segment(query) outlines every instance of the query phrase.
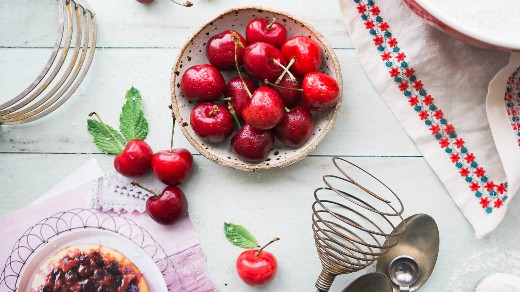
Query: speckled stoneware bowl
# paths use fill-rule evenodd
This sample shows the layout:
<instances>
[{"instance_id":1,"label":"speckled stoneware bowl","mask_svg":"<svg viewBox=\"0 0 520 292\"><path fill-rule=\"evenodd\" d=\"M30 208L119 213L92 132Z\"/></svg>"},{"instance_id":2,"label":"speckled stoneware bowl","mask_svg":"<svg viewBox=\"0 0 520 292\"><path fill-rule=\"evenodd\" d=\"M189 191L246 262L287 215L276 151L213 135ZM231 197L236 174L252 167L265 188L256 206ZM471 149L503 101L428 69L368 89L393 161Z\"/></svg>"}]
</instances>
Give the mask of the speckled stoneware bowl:
<instances>
[{"instance_id":1,"label":"speckled stoneware bowl","mask_svg":"<svg viewBox=\"0 0 520 292\"><path fill-rule=\"evenodd\" d=\"M332 48L320 34L304 22L284 13L261 7L245 7L229 10L219 15L200 28L182 48L172 70L171 85L173 110L178 123L189 142L203 155L210 160L225 166L247 171L256 171L283 167L294 163L302 159L315 149L318 144L326 135L331 128L339 111L342 99L342 79L339 62ZM272 19L274 17L285 26L288 32L288 37L302 35L310 37L320 45L323 53L323 63L319 71L323 72L335 78L338 82L340 95L337 105L328 111L313 111L314 131L308 141L298 149L292 149L275 140L274 147L265 161L258 163L249 163L242 160L233 152L230 143L231 138L219 144L209 144L200 139L194 132L190 125L190 114L195 104L184 97L180 88L180 81L186 69L197 64L209 64L206 55L206 44L209 38L228 29L236 30L245 37L245 28L250 21L256 18ZM222 72L226 81L238 75L234 70L230 72Z\"/></svg>"}]
</instances>

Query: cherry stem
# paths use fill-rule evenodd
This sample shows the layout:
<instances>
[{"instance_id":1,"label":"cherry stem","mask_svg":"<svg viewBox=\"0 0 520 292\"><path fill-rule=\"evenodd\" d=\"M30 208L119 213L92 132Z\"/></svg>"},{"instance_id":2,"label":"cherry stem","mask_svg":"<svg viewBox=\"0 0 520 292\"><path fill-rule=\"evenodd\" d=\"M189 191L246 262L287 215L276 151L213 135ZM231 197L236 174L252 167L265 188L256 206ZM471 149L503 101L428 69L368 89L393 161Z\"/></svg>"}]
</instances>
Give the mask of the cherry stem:
<instances>
[{"instance_id":1,"label":"cherry stem","mask_svg":"<svg viewBox=\"0 0 520 292\"><path fill-rule=\"evenodd\" d=\"M220 101L232 101L232 97L224 97L226 98L217 99Z\"/></svg>"},{"instance_id":2,"label":"cherry stem","mask_svg":"<svg viewBox=\"0 0 520 292\"><path fill-rule=\"evenodd\" d=\"M187 1L183 3L181 3L175 0L171 0L172 2L181 6L188 7L194 6L193 5L193 3L189 1Z\"/></svg>"},{"instance_id":3,"label":"cherry stem","mask_svg":"<svg viewBox=\"0 0 520 292\"><path fill-rule=\"evenodd\" d=\"M275 59L273 57L272 61L276 64L283 68L284 70L275 82L275 84L279 84L282 80L286 73L287 74L290 76L292 83L296 85L297 81L295 77L289 70L289 69L295 62L296 60L293 56L287 66L285 66L280 63Z\"/></svg>"},{"instance_id":4,"label":"cherry stem","mask_svg":"<svg viewBox=\"0 0 520 292\"><path fill-rule=\"evenodd\" d=\"M268 29L266 30L271 30L273 25L276 21L276 17L273 17L272 21L268 24L266 28Z\"/></svg>"},{"instance_id":5,"label":"cherry stem","mask_svg":"<svg viewBox=\"0 0 520 292\"><path fill-rule=\"evenodd\" d=\"M237 126L239 130L242 128L241 124L236 114L236 112L231 104L229 102L228 107L229 111L233 118L233 119Z\"/></svg>"},{"instance_id":6,"label":"cherry stem","mask_svg":"<svg viewBox=\"0 0 520 292\"><path fill-rule=\"evenodd\" d=\"M235 31L231 31L234 43L234 56L236 69L241 80L244 88L246 92L251 99L252 95L250 91L245 82L240 70L238 62L238 48L240 45L243 49L244 48L236 32Z\"/></svg>"},{"instance_id":7,"label":"cherry stem","mask_svg":"<svg viewBox=\"0 0 520 292\"><path fill-rule=\"evenodd\" d=\"M270 82L267 79L263 82L267 85L278 88L288 90L299 91L303 92L303 89L299 88L290 88L277 85Z\"/></svg>"},{"instance_id":8,"label":"cherry stem","mask_svg":"<svg viewBox=\"0 0 520 292\"><path fill-rule=\"evenodd\" d=\"M160 194L140 184L139 182L135 181L131 181L131 184L134 186L136 186L154 195L155 196L160 196Z\"/></svg>"},{"instance_id":9,"label":"cherry stem","mask_svg":"<svg viewBox=\"0 0 520 292\"><path fill-rule=\"evenodd\" d=\"M173 151L174 136L175 128L175 123L176 119L173 110L173 105L171 104L168 106L172 113L172 129L171 133L170 148L170 153L174 152Z\"/></svg>"},{"instance_id":10,"label":"cherry stem","mask_svg":"<svg viewBox=\"0 0 520 292\"><path fill-rule=\"evenodd\" d=\"M99 115L95 112L92 112L87 116L92 117L94 114L98 120L101 124L102 126L116 142L119 147L119 152L122 152L124 148L124 147L121 143L114 135L110 129L108 127L102 120Z\"/></svg>"},{"instance_id":11,"label":"cherry stem","mask_svg":"<svg viewBox=\"0 0 520 292\"><path fill-rule=\"evenodd\" d=\"M280 240L280 238L276 237L273 239L272 240L262 247L254 254L254 258L258 258L259 255L261 251L274 242Z\"/></svg>"},{"instance_id":12,"label":"cherry stem","mask_svg":"<svg viewBox=\"0 0 520 292\"><path fill-rule=\"evenodd\" d=\"M288 113L290 112L290 109L287 107L285 107L285 112Z\"/></svg>"},{"instance_id":13,"label":"cherry stem","mask_svg":"<svg viewBox=\"0 0 520 292\"><path fill-rule=\"evenodd\" d=\"M218 109L218 106L216 105L214 105L209 113L210 116L214 116L216 113Z\"/></svg>"}]
</instances>

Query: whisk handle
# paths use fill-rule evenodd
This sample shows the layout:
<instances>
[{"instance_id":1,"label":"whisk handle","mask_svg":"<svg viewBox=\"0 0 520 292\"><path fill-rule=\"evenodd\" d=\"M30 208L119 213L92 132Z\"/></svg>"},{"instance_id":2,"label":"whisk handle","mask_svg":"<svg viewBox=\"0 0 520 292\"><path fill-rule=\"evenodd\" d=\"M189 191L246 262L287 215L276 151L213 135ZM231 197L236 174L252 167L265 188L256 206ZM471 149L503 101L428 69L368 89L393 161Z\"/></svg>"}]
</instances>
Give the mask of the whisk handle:
<instances>
[{"instance_id":1,"label":"whisk handle","mask_svg":"<svg viewBox=\"0 0 520 292\"><path fill-rule=\"evenodd\" d=\"M323 269L316 282L316 287L318 292L328 292L336 276L336 275L330 273L324 270Z\"/></svg>"}]
</instances>

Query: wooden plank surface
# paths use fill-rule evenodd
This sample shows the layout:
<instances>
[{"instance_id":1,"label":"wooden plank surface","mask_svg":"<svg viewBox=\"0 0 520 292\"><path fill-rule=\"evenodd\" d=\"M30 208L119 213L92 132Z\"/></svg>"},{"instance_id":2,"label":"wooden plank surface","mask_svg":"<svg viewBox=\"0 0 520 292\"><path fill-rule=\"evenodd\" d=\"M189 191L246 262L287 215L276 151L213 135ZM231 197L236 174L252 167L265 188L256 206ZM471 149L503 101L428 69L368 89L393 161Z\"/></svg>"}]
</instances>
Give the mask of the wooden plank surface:
<instances>
[{"instance_id":1,"label":"wooden plank surface","mask_svg":"<svg viewBox=\"0 0 520 292\"><path fill-rule=\"evenodd\" d=\"M520 273L520 254L516 224L520 219L520 214L513 211L520 207L520 201L514 200L502 225L493 233L482 240L475 240L471 228L426 162L372 87L361 68L341 18L337 1L213 0L198 0L193 8L183 9L164 0L150 6L144 6L130 0L88 0L98 17L99 38L95 59L87 77L71 100L50 116L27 125L11 127L0 126L0 215L24 207L91 158L96 158L105 171L112 171L112 157L102 154L94 147L85 125L86 115L94 110L102 114L106 122L116 124L125 91L133 85L143 92L145 112L150 124L149 142L155 150L166 148L169 142L170 114L167 108L170 101L169 84L171 69L180 47L195 29L221 12L236 6L260 5L291 13L312 25L326 37L335 49L341 63L344 79L344 101L339 117L329 135L308 158L287 168L257 173L247 173L222 167L207 160L193 149L177 128L175 147L186 147L194 153L196 168L191 178L182 186L190 201L190 214L206 254L208 272L222 291L312 291L320 266L313 242L310 221L313 190L322 185L321 176L333 172L331 156L342 156L365 167L391 186L401 197L405 206L405 216L417 213L428 213L436 219L442 235L439 258L435 271L421 291L471 291L480 278L492 272ZM54 37L56 13L51 9L54 0L0 0L0 102L16 94L33 79L48 58ZM260 289L249 289L235 274L234 262L240 250L229 244L223 236L222 225L226 221L244 224L263 242L279 235L283 239L271 247L280 262L279 274L272 284ZM331 291L339 291L357 276L375 269L371 267L358 273L338 278Z\"/></svg>"}]
</instances>

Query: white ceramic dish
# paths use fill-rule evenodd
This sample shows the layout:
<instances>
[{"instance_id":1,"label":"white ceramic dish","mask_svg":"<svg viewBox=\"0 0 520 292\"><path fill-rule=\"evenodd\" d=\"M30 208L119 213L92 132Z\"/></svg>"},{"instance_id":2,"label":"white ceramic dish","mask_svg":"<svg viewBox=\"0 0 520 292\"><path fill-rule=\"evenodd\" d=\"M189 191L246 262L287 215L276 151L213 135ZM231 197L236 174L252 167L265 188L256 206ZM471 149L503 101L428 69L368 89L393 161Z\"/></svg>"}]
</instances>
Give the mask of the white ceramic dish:
<instances>
[{"instance_id":1,"label":"white ceramic dish","mask_svg":"<svg viewBox=\"0 0 520 292\"><path fill-rule=\"evenodd\" d=\"M320 34L303 22L287 14L260 7L246 7L229 10L211 20L196 32L182 48L172 70L171 86L173 110L178 123L189 142L203 155L210 160L225 166L247 171L253 171L284 167L302 159L310 153L326 135L334 123L342 102L342 79L339 62L332 48ZM180 87L180 80L185 70L194 65L209 63L205 54L206 42L214 35L228 29L233 29L245 36L245 27L252 20L256 18L272 19L274 17L285 26L288 32L288 37L299 35L309 36L321 46L323 57L323 62L319 71L325 72L337 80L340 90L340 95L337 105L330 110L319 112L313 112L314 124L314 131L310 138L304 145L297 149L293 149L283 145L279 141L275 141L274 148L266 160L259 163L248 163L243 161L232 151L229 139L218 145L208 144L201 140L194 132L189 124L191 111L195 104L183 97ZM224 75L226 81L236 76L236 72L226 73Z\"/></svg>"},{"instance_id":2,"label":"white ceramic dish","mask_svg":"<svg viewBox=\"0 0 520 292\"><path fill-rule=\"evenodd\" d=\"M517 25L511 25L511 22L515 23L520 23L518 16L520 12L520 4L516 3L512 6L505 6L512 1L506 3L501 0L497 1L489 1L486 6L475 6L479 3L470 3L471 7L466 7L466 11L461 11L456 6L457 3L452 3L453 8L451 9L445 4L441 5L439 1L431 0L403 0L409 7L427 23L464 41L470 44L484 48L508 51L520 51L520 39ZM496 30L488 29L482 25L489 21L489 18L493 18L494 24L504 27L500 30ZM468 17L474 17L470 22ZM505 9L509 13L503 13ZM488 10L487 6L491 6Z\"/></svg>"},{"instance_id":3,"label":"white ceramic dish","mask_svg":"<svg viewBox=\"0 0 520 292\"><path fill-rule=\"evenodd\" d=\"M113 232L96 229L84 229L61 234L51 240L31 256L22 271L22 277L18 291L29 292L30 287L36 273L39 269L41 264L49 257L66 247L78 244L100 244L109 247L118 251L124 255L135 264L144 276L150 291L164 292L168 291L162 274L158 267L154 262L144 251L144 250L129 240Z\"/></svg>"}]
</instances>

